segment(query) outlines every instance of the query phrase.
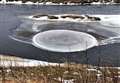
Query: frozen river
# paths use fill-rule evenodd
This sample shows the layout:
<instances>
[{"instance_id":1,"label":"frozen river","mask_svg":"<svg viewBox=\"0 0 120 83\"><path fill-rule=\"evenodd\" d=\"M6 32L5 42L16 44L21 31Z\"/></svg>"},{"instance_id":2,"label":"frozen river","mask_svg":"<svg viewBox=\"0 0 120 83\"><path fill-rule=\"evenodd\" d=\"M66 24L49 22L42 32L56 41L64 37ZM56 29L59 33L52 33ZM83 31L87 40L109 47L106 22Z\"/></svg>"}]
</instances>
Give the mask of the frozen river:
<instances>
[{"instance_id":1,"label":"frozen river","mask_svg":"<svg viewBox=\"0 0 120 83\"><path fill-rule=\"evenodd\" d=\"M119 19L114 19L113 18L117 18L120 14L120 6L118 5L102 6L98 5L100 6L38 6L30 5L32 6L22 5L0 5L0 49L0 53L2 54L6 54L23 57L24 58L30 58L44 61L53 62L64 62L67 60L78 63L87 63L97 65L99 62L101 65L105 64L109 64L115 66L120 66L120 54L119 50L120 48L119 39L118 35L119 36L120 29L119 24ZM20 18L23 16L27 16L32 15L37 13L48 14L81 14L102 15L110 15L104 18L109 20L109 23L106 19L107 22L95 23L90 23L86 25L84 25L84 23L77 24L79 23L67 23L49 24L42 26L44 25L41 26L43 31L46 30L50 29L50 27L53 27L55 29L56 27L60 28L69 27L70 30L74 28L70 28L71 27L75 27L74 30L84 31L88 30L88 34L90 34L94 36L99 40L108 39L103 43L111 43L109 44L97 46L95 45L94 47L84 51L80 51L69 53L53 52L38 48L30 44L29 43L32 40L29 40L29 37L21 40L21 38L12 39L10 35L14 36L12 32L11 34L11 30L13 31L18 29L21 30L21 27L22 26L24 26L22 29L29 29L30 30L32 22L31 21L27 21L27 23L24 23L24 19ZM96 34L90 33L89 31L95 31L98 33ZM82 29L85 27L90 27L93 29L88 28L86 29ZM112 16L114 15L119 15L117 16ZM79 26L83 28L78 28ZM27 43L23 41L25 41L29 42ZM111 18L110 18L107 17L112 17L112 20ZM99 61L101 58L101 62ZM19 40L17 41L16 41L17 39ZM101 27L102 25L102 29ZM94 57L94 61L93 59Z\"/></svg>"}]
</instances>

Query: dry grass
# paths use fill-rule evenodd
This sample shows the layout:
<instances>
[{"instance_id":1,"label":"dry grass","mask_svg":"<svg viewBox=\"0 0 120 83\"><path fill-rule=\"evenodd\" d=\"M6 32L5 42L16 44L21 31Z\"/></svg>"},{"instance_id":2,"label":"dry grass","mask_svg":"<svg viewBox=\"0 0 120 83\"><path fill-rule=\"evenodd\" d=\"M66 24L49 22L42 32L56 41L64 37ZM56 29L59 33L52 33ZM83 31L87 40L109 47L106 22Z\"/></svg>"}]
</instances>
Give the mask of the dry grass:
<instances>
[{"instance_id":1,"label":"dry grass","mask_svg":"<svg viewBox=\"0 0 120 83\"><path fill-rule=\"evenodd\" d=\"M90 70L91 66L86 67L85 65L81 65L75 64L74 66L69 64L69 67L67 64L64 66L46 66L42 67L44 66L30 67L8 67L10 68L2 67L0 69L0 76L1 80L0 83L64 83L64 80L72 80L72 83L120 83L120 80L118 76L120 76L120 71L119 69L107 68L100 68L99 70L95 69L91 69ZM97 75L99 74L100 76Z\"/></svg>"},{"instance_id":2,"label":"dry grass","mask_svg":"<svg viewBox=\"0 0 120 83\"><path fill-rule=\"evenodd\" d=\"M10 66L6 67L4 66L0 66L0 83L65 83L65 79L66 81L67 79L68 83L120 83L120 70L117 68L107 67L101 68L103 67L97 67L89 65L81 64L69 63L65 63L65 64L61 66L62 65L51 66L53 65L45 66L40 66L42 65L32 67L28 66L27 67L21 66ZM23 59L18 58L15 59L21 61ZM3 57L0 59L9 60L9 58L4 59ZM15 58L10 58L14 60Z\"/></svg>"}]
</instances>

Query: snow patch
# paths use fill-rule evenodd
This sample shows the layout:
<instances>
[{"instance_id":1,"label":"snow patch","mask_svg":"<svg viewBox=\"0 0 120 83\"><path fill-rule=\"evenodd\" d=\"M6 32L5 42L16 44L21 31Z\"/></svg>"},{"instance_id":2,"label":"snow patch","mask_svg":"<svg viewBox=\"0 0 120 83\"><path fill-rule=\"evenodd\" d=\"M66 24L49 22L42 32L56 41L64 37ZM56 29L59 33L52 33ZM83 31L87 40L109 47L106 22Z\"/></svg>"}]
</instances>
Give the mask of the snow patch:
<instances>
[{"instance_id":1,"label":"snow patch","mask_svg":"<svg viewBox=\"0 0 120 83\"><path fill-rule=\"evenodd\" d=\"M61 65L61 66L64 64L55 63L51 63L43 61L34 60L30 59L26 59L17 57L6 56L4 55L0 55L1 61L0 62L0 66L8 67L13 66L18 67L23 66L21 67L26 67L30 66L28 67L32 66L30 67L35 66L50 66L48 65L54 66Z\"/></svg>"}]
</instances>

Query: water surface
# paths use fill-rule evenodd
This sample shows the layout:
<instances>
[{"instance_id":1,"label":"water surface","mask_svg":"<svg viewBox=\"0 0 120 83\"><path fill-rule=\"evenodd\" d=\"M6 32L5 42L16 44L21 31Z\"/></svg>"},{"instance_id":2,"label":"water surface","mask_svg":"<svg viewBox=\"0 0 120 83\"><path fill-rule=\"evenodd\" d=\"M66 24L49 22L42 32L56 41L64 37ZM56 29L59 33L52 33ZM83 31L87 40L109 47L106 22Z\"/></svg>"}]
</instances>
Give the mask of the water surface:
<instances>
[{"instance_id":1,"label":"water surface","mask_svg":"<svg viewBox=\"0 0 120 83\"><path fill-rule=\"evenodd\" d=\"M26 58L30 58L44 61L53 62L64 62L67 60L72 62L81 63L87 63L95 65L98 65L98 63L102 65L105 64L109 64L115 66L120 66L120 54L119 50L120 48L120 44L118 43L111 44L97 47L92 48L88 50L80 52L66 53L52 52L44 50L37 48L32 45L16 41L10 38L9 35L11 35L10 31L11 29L19 27L21 24L22 22L20 17L19 19L19 16L30 15L37 13L50 14L63 14L67 13L78 14L99 14L108 15L106 14L112 15L116 14L119 15L120 13L120 7L119 5L101 6L37 6L19 5L0 5L0 44L0 53L3 54L7 54L21 57Z\"/></svg>"}]
</instances>

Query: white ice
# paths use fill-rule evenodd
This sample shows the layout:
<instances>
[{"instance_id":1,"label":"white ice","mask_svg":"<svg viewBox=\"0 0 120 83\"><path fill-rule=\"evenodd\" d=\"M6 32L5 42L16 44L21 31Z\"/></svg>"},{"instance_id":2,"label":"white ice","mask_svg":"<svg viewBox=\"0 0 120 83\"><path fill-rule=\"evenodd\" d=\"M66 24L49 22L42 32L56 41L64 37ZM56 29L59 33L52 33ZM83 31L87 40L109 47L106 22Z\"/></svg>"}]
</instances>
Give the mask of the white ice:
<instances>
[{"instance_id":1,"label":"white ice","mask_svg":"<svg viewBox=\"0 0 120 83\"><path fill-rule=\"evenodd\" d=\"M75 31L69 30L48 30L50 31L46 31L39 33L33 37L33 45L39 48L48 50L52 51L61 52L71 52L82 51L98 45L98 43L96 39L92 35L82 32Z\"/></svg>"},{"instance_id":2,"label":"white ice","mask_svg":"<svg viewBox=\"0 0 120 83\"><path fill-rule=\"evenodd\" d=\"M120 15L90 15L88 16L98 17L102 20L101 21L97 21L103 26L104 26L104 28L111 30L119 34L120 34ZM48 19L47 16L45 16L38 18L33 18L33 16L27 16L23 18L25 18L34 20L38 21L41 20L39 21L44 20L45 20L49 22L50 21L56 21L54 22L59 21L72 22L80 23L81 22L97 22L95 21L91 21L87 19L84 19L82 20L78 18L79 19L65 18L61 18L61 16L68 15L78 15L76 14L62 14L58 15L53 15L58 17L58 19ZM115 28L110 28L110 27L114 27ZM85 15L80 15L83 16Z\"/></svg>"}]
</instances>

